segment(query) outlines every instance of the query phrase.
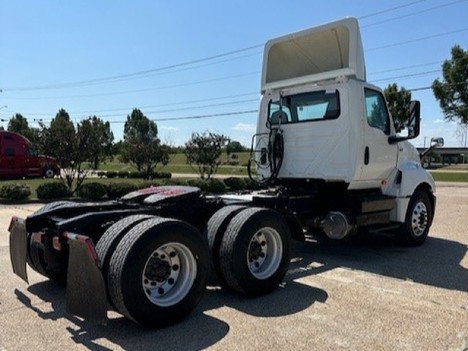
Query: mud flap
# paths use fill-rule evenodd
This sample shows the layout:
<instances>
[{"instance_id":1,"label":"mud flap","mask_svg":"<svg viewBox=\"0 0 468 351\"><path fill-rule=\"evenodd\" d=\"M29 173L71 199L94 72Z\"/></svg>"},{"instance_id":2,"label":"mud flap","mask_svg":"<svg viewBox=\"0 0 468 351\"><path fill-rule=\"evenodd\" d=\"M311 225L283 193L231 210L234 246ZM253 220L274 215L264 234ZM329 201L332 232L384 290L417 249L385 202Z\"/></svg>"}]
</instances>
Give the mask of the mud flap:
<instances>
[{"instance_id":1,"label":"mud flap","mask_svg":"<svg viewBox=\"0 0 468 351\"><path fill-rule=\"evenodd\" d=\"M13 217L11 221L9 229L10 233L9 242L10 256L13 272L21 278L27 283L29 283L27 274L26 265L26 258L28 246L27 233L26 231L24 219Z\"/></svg>"},{"instance_id":2,"label":"mud flap","mask_svg":"<svg viewBox=\"0 0 468 351\"><path fill-rule=\"evenodd\" d=\"M89 237L68 233L64 233L68 240L70 252L67 277L66 300L66 308L67 312L90 321L105 325L107 324L107 300L105 283L99 265L99 261L92 241Z\"/></svg>"}]
</instances>

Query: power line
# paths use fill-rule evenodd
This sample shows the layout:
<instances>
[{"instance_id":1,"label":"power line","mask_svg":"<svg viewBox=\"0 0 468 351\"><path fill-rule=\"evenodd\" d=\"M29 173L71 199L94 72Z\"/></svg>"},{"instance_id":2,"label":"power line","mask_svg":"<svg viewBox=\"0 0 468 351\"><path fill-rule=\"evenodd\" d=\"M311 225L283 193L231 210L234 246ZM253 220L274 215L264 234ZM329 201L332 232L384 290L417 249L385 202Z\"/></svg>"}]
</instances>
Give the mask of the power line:
<instances>
[{"instance_id":1,"label":"power line","mask_svg":"<svg viewBox=\"0 0 468 351\"><path fill-rule=\"evenodd\" d=\"M2 89L5 91L20 91L31 90L50 89L54 89L68 87L75 85L84 85L92 83L104 82L139 76L165 71L176 68L187 66L228 56L239 53L258 48L264 46L263 45L256 45L207 57L184 62L152 69L125 74L93 79L74 82L63 83L57 84L52 84L44 86L28 87L12 88L8 88Z\"/></svg>"},{"instance_id":2,"label":"power line","mask_svg":"<svg viewBox=\"0 0 468 351\"><path fill-rule=\"evenodd\" d=\"M157 122L165 121L186 120L199 119L219 117L230 116L235 115L239 115L251 113L256 113L258 112L257 108L256 110L251 110L235 111L222 113L212 114L201 115L189 116L174 117L158 118L150 118L150 120ZM108 121L109 123L114 124L119 124L126 123L126 120L120 120L118 121ZM52 120L42 120L42 122L49 122Z\"/></svg>"},{"instance_id":3,"label":"power line","mask_svg":"<svg viewBox=\"0 0 468 351\"><path fill-rule=\"evenodd\" d=\"M411 78L415 77L428 75L436 73L440 73L440 70L433 70L431 71L421 72L412 74L408 74L404 75L391 77L374 80L371 82L378 82L394 80L398 79Z\"/></svg>"},{"instance_id":4,"label":"power line","mask_svg":"<svg viewBox=\"0 0 468 351\"><path fill-rule=\"evenodd\" d=\"M237 78L239 78L251 75L255 75L261 73L258 71L228 76L206 80L197 81L164 86L121 91L105 93L90 94L76 95L67 96L49 97L26 97L22 98L14 97L9 97L9 99L16 100L40 100L63 99L72 99L79 98L96 97L118 95L151 91L183 87L196 85Z\"/></svg>"},{"instance_id":5,"label":"power line","mask_svg":"<svg viewBox=\"0 0 468 351\"><path fill-rule=\"evenodd\" d=\"M420 64L407 66L396 68L395 68L384 70L373 72L368 73L367 75L370 76L378 74L387 73L398 71L406 70L409 69L422 67L435 65L438 64L442 64L443 61L436 61L434 62L424 63Z\"/></svg>"},{"instance_id":6,"label":"power line","mask_svg":"<svg viewBox=\"0 0 468 351\"><path fill-rule=\"evenodd\" d=\"M390 12L403 8L415 5L415 4L423 2L428 0L418 0L403 5L397 6L379 11L362 16L361 16L357 18L361 20L363 19L376 16L381 14Z\"/></svg>"},{"instance_id":7,"label":"power line","mask_svg":"<svg viewBox=\"0 0 468 351\"><path fill-rule=\"evenodd\" d=\"M458 0L449 3L436 6L427 9L421 10L404 15L402 15L395 17L383 20L370 24L362 26L360 27L363 28L367 28L373 26L378 25L405 18L417 15L438 9L456 4L467 1L468 0Z\"/></svg>"},{"instance_id":8,"label":"power line","mask_svg":"<svg viewBox=\"0 0 468 351\"><path fill-rule=\"evenodd\" d=\"M185 67L185 70L216 64L241 58L260 54L261 53L256 53L221 61L193 67L186 67L194 65L198 63L209 61L259 48L263 46L263 43L251 46L202 58L171 65L130 73L92 79L72 82L60 83L38 86L5 88L4 91L20 91L43 90L76 87L81 87L98 84L119 82L126 80L144 78L158 73L163 74L178 72L183 70L177 70L169 71L175 68ZM363 19L373 17L381 14L390 12L417 4L428 0L418 0L407 4L386 9L373 13L359 17L359 19ZM421 11L419 13L426 12L438 8L450 5L467 0L458 0L451 3L442 5ZM412 14L400 16L400 17L387 20L385 21L390 21L404 17L417 14L418 13L412 13Z\"/></svg>"},{"instance_id":9,"label":"power line","mask_svg":"<svg viewBox=\"0 0 468 351\"><path fill-rule=\"evenodd\" d=\"M432 39L438 37L446 36L451 34L463 32L468 31L468 28L464 28L462 29L456 30L428 36L419 38L413 39L406 41L394 43L372 48L365 50L366 52L379 50L388 48L407 44L425 40Z\"/></svg>"},{"instance_id":10,"label":"power line","mask_svg":"<svg viewBox=\"0 0 468 351\"><path fill-rule=\"evenodd\" d=\"M248 93L244 93L225 96L193 100L189 100L176 102L167 103L151 105L147 105L139 106L138 109L152 108L181 105L201 103L202 102L217 101L226 99L242 97L249 96L253 95L258 96L258 92L252 92ZM134 106L132 107L122 107L109 109L93 110L76 111L68 112L71 114L95 114L101 112L127 111L128 111L136 107ZM24 112L25 115L32 115L30 116L38 115L42 116L50 113L32 113ZM258 101L258 98L255 100Z\"/></svg>"},{"instance_id":11,"label":"power line","mask_svg":"<svg viewBox=\"0 0 468 351\"><path fill-rule=\"evenodd\" d=\"M258 99L248 99L250 100L245 100L226 102L225 103L211 104L199 106L190 106L182 108L171 109L161 110L145 111L145 114L152 114L161 113L174 112L190 110L207 108L210 107L215 107L232 105L246 103L254 102L258 102ZM105 115L101 115L99 116L100 118L105 117L111 117L120 116L121 114L115 115L117 114L109 114Z\"/></svg>"}]
</instances>

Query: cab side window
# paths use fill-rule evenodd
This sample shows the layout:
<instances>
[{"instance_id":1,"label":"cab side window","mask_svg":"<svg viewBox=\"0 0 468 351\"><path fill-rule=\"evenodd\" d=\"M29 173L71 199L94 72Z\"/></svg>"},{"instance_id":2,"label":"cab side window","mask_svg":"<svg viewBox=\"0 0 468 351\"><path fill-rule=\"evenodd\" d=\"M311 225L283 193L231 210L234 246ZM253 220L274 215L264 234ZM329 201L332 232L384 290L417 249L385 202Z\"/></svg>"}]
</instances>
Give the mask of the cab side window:
<instances>
[{"instance_id":1,"label":"cab side window","mask_svg":"<svg viewBox=\"0 0 468 351\"><path fill-rule=\"evenodd\" d=\"M365 95L366 111L367 119L369 126L380 129L386 134L390 134L390 121L386 103L384 98L382 94L376 91L368 89L365 89Z\"/></svg>"}]
</instances>

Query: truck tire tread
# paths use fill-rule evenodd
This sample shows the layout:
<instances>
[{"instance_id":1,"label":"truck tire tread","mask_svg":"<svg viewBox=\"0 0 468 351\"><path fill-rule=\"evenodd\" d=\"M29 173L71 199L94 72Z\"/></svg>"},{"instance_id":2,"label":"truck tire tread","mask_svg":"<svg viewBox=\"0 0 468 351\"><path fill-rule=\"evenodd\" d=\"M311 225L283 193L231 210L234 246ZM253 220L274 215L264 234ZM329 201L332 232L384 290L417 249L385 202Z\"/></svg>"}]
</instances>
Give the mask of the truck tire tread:
<instances>
[{"instance_id":1,"label":"truck tire tread","mask_svg":"<svg viewBox=\"0 0 468 351\"><path fill-rule=\"evenodd\" d=\"M156 217L141 222L135 226L125 235L117 246L111 258L107 280L108 288L112 302L119 312L128 318L138 323L149 326L163 327L174 323L185 317L199 302L205 291L209 265L209 256L207 244L198 231L190 225L178 220ZM152 303L145 294L142 285L142 277L144 266L151 255L152 247L159 247L178 240L182 241L192 249L197 260L197 275L194 282L186 296L177 304L167 307L158 306Z\"/></svg>"},{"instance_id":2,"label":"truck tire tread","mask_svg":"<svg viewBox=\"0 0 468 351\"><path fill-rule=\"evenodd\" d=\"M245 206L239 205L225 206L219 210L212 216L208 222L206 230L206 235L211 255L211 266L210 283L224 285L226 284L223 278L220 265L220 255L219 251L223 237L228 226L233 217L247 207Z\"/></svg>"},{"instance_id":3,"label":"truck tire tread","mask_svg":"<svg viewBox=\"0 0 468 351\"><path fill-rule=\"evenodd\" d=\"M220 249L220 259L222 275L228 286L235 291L251 296L259 296L267 294L274 290L281 282L286 274L290 258L290 251L291 233L283 217L273 210L262 208L247 208L236 215L230 222L226 230ZM264 224L275 229L281 238L282 252L281 262L274 273L270 276L264 279L258 279L250 272L247 263L248 245L253 235L261 229Z\"/></svg>"}]
</instances>

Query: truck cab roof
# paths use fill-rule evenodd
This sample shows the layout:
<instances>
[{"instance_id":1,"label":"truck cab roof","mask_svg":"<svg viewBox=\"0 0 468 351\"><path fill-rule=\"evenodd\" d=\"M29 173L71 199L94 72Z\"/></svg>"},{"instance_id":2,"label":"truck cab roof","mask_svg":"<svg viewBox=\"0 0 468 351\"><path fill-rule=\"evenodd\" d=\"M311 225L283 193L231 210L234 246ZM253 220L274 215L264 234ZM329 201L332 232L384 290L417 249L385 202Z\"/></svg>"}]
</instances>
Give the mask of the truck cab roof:
<instances>
[{"instance_id":1,"label":"truck cab roof","mask_svg":"<svg viewBox=\"0 0 468 351\"><path fill-rule=\"evenodd\" d=\"M346 18L340 20L270 40L265 45L261 87L262 93L269 89L276 89L296 85L316 82L344 77L365 81L366 77L364 55L357 18Z\"/></svg>"}]
</instances>

